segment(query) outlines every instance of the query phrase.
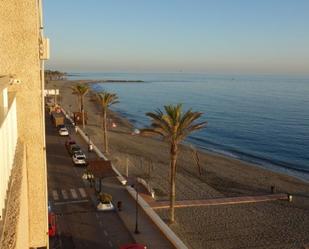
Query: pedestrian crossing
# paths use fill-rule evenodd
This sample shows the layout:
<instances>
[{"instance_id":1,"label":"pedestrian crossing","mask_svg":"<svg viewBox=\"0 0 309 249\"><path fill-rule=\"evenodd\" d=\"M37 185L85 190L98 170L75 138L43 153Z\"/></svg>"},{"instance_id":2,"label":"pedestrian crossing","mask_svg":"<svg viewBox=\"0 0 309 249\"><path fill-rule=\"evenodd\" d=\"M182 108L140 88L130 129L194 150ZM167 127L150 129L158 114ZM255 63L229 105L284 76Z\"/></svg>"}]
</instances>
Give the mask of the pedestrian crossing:
<instances>
[{"instance_id":1,"label":"pedestrian crossing","mask_svg":"<svg viewBox=\"0 0 309 249\"><path fill-rule=\"evenodd\" d=\"M71 188L69 189L54 189L50 191L50 199L52 199L54 201L58 201L75 200L83 199L87 198L87 194L85 189L83 188Z\"/></svg>"},{"instance_id":2,"label":"pedestrian crossing","mask_svg":"<svg viewBox=\"0 0 309 249\"><path fill-rule=\"evenodd\" d=\"M71 194L73 198L73 199L77 199L78 197L77 193L76 193L75 189L70 189Z\"/></svg>"},{"instance_id":3,"label":"pedestrian crossing","mask_svg":"<svg viewBox=\"0 0 309 249\"><path fill-rule=\"evenodd\" d=\"M80 188L78 189L82 197L85 198L87 197L87 195L84 189L85 188Z\"/></svg>"}]
</instances>

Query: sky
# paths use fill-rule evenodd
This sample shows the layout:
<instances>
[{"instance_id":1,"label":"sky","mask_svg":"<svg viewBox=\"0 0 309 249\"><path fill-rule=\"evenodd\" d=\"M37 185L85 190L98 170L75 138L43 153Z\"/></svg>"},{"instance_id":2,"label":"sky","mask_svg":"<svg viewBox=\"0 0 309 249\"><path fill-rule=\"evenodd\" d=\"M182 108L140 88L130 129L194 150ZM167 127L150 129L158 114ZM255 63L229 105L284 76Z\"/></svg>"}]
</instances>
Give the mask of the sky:
<instances>
[{"instance_id":1,"label":"sky","mask_svg":"<svg viewBox=\"0 0 309 249\"><path fill-rule=\"evenodd\" d=\"M44 31L51 44L51 58L46 64L46 68L74 72L180 72L231 73L292 74L309 74L309 0L303 0L153 0L44 0Z\"/></svg>"}]
</instances>

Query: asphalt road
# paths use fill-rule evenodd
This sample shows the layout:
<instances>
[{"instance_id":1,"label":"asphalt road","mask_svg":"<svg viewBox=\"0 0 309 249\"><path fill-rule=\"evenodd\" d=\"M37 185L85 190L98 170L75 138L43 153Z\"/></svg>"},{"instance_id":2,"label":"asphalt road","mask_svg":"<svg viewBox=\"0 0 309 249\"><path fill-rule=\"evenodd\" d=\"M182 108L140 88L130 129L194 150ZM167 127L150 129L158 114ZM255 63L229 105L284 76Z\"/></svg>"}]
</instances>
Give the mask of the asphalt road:
<instances>
[{"instance_id":1,"label":"asphalt road","mask_svg":"<svg viewBox=\"0 0 309 249\"><path fill-rule=\"evenodd\" d=\"M133 243L133 239L116 212L112 211L108 212L98 212L95 207L91 199L90 192L88 187L81 178L84 171L84 167L77 167L73 165L72 160L67 151L64 145L67 138L59 136L57 130L52 124L47 113L46 118L46 141L47 159L48 181L48 197L50 208L56 215L57 235L50 239L50 248L69 249L84 249L109 248L107 249L118 248L121 244Z\"/></svg>"}]
</instances>

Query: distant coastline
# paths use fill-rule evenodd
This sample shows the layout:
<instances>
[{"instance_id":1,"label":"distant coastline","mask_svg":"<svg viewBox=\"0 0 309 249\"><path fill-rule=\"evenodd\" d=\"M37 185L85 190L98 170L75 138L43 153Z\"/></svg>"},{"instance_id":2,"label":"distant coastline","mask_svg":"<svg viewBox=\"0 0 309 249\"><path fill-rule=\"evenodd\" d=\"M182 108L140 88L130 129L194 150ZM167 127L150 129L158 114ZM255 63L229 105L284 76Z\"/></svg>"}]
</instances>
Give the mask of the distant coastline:
<instances>
[{"instance_id":1,"label":"distant coastline","mask_svg":"<svg viewBox=\"0 0 309 249\"><path fill-rule=\"evenodd\" d=\"M106 83L144 83L144 81L142 80L135 80L117 79L87 79L83 80L73 80L77 83L87 84ZM66 73L68 72L63 72L56 70L57 71L49 70L45 70L45 79L49 81L50 80L68 80L68 77L75 76L77 75Z\"/></svg>"},{"instance_id":2,"label":"distant coastline","mask_svg":"<svg viewBox=\"0 0 309 249\"><path fill-rule=\"evenodd\" d=\"M119 80L108 79L104 80L89 80L88 83L95 83L93 84L98 83L143 83L146 81L140 80Z\"/></svg>"},{"instance_id":3,"label":"distant coastline","mask_svg":"<svg viewBox=\"0 0 309 249\"><path fill-rule=\"evenodd\" d=\"M140 80L114 80L110 79L94 80L89 80L85 79L87 80L73 80L70 82L75 82L77 84L89 84L106 83L143 83L146 81Z\"/></svg>"}]
</instances>

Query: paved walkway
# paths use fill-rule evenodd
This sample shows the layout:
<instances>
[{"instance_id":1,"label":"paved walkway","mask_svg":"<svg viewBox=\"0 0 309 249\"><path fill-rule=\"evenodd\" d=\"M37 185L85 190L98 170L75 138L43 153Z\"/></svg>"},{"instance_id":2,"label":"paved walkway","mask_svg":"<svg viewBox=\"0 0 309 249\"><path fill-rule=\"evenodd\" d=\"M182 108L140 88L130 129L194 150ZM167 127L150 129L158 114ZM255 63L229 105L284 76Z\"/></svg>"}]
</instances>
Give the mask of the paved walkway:
<instances>
[{"instance_id":1,"label":"paved walkway","mask_svg":"<svg viewBox=\"0 0 309 249\"><path fill-rule=\"evenodd\" d=\"M269 194L271 195L255 196L233 197L202 200L188 200L176 201L175 206L176 208L187 207L205 206L220 205L242 204L247 203L252 203L269 201L280 200L288 200L288 195L286 194ZM153 209L162 209L169 208L169 201L154 201L151 197L144 194L143 197L149 204Z\"/></svg>"},{"instance_id":2,"label":"paved walkway","mask_svg":"<svg viewBox=\"0 0 309 249\"><path fill-rule=\"evenodd\" d=\"M277 194L273 194L257 196L247 196L237 197L217 198L213 199L195 200L183 200L175 202L175 208L190 207L202 206L223 205L241 204L251 203L280 200L289 200L288 195L283 193L279 193ZM154 209L164 209L169 208L171 202L167 201L157 201L152 198L149 193L146 189L142 184L138 184L139 189L139 193L148 204ZM128 178L128 183L132 182L132 179Z\"/></svg>"}]
</instances>

